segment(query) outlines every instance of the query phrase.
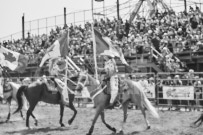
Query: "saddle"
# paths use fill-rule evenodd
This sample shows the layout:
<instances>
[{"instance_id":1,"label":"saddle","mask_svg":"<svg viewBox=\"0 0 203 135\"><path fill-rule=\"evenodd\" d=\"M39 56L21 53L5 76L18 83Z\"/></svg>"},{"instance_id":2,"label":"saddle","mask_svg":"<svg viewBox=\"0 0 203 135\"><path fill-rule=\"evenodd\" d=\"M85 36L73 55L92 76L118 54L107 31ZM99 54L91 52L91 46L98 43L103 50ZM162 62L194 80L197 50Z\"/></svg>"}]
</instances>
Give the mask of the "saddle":
<instances>
[{"instance_id":1,"label":"saddle","mask_svg":"<svg viewBox=\"0 0 203 135\"><path fill-rule=\"evenodd\" d=\"M101 85L102 89L106 86L107 86L105 90L104 89L105 94L106 94L110 95L111 93L110 80L110 78L107 78L103 79L103 80Z\"/></svg>"},{"instance_id":2,"label":"saddle","mask_svg":"<svg viewBox=\"0 0 203 135\"><path fill-rule=\"evenodd\" d=\"M53 94L57 94L59 92L57 88L57 83L53 80L55 79L50 78L52 79L47 80L47 84L46 82L48 90L48 91L52 93Z\"/></svg>"}]
</instances>

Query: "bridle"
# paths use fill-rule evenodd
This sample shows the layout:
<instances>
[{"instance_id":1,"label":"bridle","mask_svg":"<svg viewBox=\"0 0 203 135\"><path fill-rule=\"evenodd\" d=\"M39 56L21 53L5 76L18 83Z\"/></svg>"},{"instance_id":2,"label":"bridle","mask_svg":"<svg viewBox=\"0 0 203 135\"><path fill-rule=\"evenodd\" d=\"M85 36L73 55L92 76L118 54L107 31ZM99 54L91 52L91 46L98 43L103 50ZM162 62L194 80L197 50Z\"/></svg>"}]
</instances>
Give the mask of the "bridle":
<instances>
[{"instance_id":1,"label":"bridle","mask_svg":"<svg viewBox=\"0 0 203 135\"><path fill-rule=\"evenodd\" d=\"M87 74L86 74L82 72L80 72L79 75L78 84L77 82L76 90L78 90L78 87L81 86L82 88L83 89L87 83L88 78ZM83 83L81 82L83 78L84 79L85 79Z\"/></svg>"}]
</instances>

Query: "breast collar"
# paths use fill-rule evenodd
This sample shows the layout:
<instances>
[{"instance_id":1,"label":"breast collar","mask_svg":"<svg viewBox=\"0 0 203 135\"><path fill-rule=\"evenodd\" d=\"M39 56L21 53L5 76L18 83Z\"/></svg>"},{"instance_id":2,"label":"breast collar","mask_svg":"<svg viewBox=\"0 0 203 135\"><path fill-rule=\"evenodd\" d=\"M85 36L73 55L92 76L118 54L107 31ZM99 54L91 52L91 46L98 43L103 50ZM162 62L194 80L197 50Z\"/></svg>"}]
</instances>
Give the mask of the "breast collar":
<instances>
[{"instance_id":1,"label":"breast collar","mask_svg":"<svg viewBox=\"0 0 203 135\"><path fill-rule=\"evenodd\" d=\"M13 86L12 88L11 84L8 85L10 85L10 89L5 90L7 89L5 89L5 84L3 87L3 92L5 93L9 92L13 90Z\"/></svg>"}]
</instances>

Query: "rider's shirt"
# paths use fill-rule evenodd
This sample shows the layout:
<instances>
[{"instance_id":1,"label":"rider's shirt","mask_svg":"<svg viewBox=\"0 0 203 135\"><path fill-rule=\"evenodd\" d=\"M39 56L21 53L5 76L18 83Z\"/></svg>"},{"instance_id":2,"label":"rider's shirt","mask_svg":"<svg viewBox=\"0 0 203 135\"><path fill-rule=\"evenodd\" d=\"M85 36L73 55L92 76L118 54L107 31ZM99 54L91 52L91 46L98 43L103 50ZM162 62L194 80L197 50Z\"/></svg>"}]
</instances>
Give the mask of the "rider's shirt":
<instances>
[{"instance_id":1,"label":"rider's shirt","mask_svg":"<svg viewBox=\"0 0 203 135\"><path fill-rule=\"evenodd\" d=\"M107 61L106 60L104 68L106 73L107 77L110 77L116 74L117 71L117 67L115 61L112 59L111 59Z\"/></svg>"}]
</instances>

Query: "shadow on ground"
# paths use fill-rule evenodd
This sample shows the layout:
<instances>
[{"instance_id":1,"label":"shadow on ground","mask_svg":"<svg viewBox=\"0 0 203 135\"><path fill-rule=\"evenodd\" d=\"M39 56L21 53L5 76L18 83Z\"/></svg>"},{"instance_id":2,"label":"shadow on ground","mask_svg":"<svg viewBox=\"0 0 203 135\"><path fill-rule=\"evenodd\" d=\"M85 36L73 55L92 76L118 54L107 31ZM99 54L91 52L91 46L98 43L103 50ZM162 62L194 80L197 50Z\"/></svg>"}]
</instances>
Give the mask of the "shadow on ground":
<instances>
[{"instance_id":1,"label":"shadow on ground","mask_svg":"<svg viewBox=\"0 0 203 135\"><path fill-rule=\"evenodd\" d=\"M67 128L63 128L59 127L55 128L45 127L47 128L43 128L29 129L20 130L16 131L6 132L8 134L12 134L10 135L17 134L25 135L28 134L36 134L40 132L41 133L47 133L53 131L66 131L70 129L66 127Z\"/></svg>"}]
</instances>

